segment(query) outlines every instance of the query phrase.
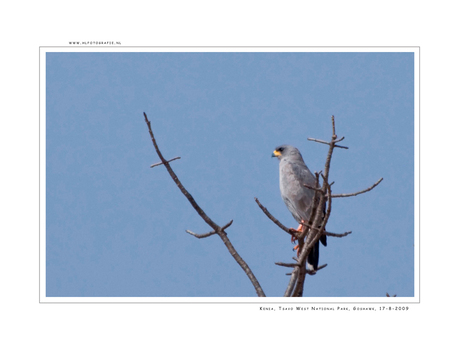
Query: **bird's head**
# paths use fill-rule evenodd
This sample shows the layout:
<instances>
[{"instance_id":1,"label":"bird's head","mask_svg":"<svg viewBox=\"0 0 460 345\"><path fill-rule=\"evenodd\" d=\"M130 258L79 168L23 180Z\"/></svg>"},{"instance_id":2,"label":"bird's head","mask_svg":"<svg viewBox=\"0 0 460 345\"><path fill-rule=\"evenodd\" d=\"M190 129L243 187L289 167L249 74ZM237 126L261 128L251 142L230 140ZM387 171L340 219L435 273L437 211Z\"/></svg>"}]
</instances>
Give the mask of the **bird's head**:
<instances>
[{"instance_id":1,"label":"bird's head","mask_svg":"<svg viewBox=\"0 0 460 345\"><path fill-rule=\"evenodd\" d=\"M301 157L300 153L297 148L294 147L290 145L283 145L276 147L272 154L272 157L276 157L280 160L285 157L292 156L299 156Z\"/></svg>"}]
</instances>

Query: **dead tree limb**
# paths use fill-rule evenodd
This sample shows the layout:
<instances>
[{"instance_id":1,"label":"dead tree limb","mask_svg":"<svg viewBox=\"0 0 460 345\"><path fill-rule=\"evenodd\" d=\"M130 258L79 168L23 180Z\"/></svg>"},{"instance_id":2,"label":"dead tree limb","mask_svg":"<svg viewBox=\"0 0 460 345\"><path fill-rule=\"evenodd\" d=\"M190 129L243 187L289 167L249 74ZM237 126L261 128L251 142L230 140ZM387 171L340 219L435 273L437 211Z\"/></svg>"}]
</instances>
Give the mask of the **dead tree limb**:
<instances>
[{"instance_id":1,"label":"dead tree limb","mask_svg":"<svg viewBox=\"0 0 460 345\"><path fill-rule=\"evenodd\" d=\"M201 234L197 234L189 230L186 230L186 232L195 237L201 239L201 238L205 238L215 234L217 233L213 230L207 233Z\"/></svg>"},{"instance_id":2,"label":"dead tree limb","mask_svg":"<svg viewBox=\"0 0 460 345\"><path fill-rule=\"evenodd\" d=\"M348 197L354 196L365 193L371 190L377 186L383 179L384 178L380 178L375 184L370 187L361 191L353 193L343 194L335 194L331 195L331 198Z\"/></svg>"},{"instance_id":3,"label":"dead tree limb","mask_svg":"<svg viewBox=\"0 0 460 345\"><path fill-rule=\"evenodd\" d=\"M329 145L329 142L324 141L322 140L310 138L307 138L308 140L324 144ZM339 145L335 145L335 147L341 148L344 149L348 149L348 147L343 146ZM344 139L344 138L345 137L341 138L342 139L338 141L340 141Z\"/></svg>"},{"instance_id":4,"label":"dead tree limb","mask_svg":"<svg viewBox=\"0 0 460 345\"><path fill-rule=\"evenodd\" d=\"M341 234L332 233L327 231L324 231L324 233L326 236L335 237L344 237L352 233L351 231L346 232Z\"/></svg>"},{"instance_id":5,"label":"dead tree limb","mask_svg":"<svg viewBox=\"0 0 460 345\"><path fill-rule=\"evenodd\" d=\"M227 235L225 229L231 225L233 221L228 222L225 226L221 227L211 220L198 204L189 192L184 187L171 167L169 162L178 158L174 158L168 161L163 156L157 144L152 131L150 122L147 117L145 111L144 114L145 121L148 127L151 139L157 153L162 163L155 164L154 166L163 164L166 168L171 177L177 186L188 200L192 206L201 217L213 230L213 231L200 235L192 233L191 231L187 230L188 233L198 238L202 238L217 234L224 243L230 253L246 274L255 288L256 292L259 297L266 297L258 281L249 267L234 248Z\"/></svg>"},{"instance_id":6,"label":"dead tree limb","mask_svg":"<svg viewBox=\"0 0 460 345\"><path fill-rule=\"evenodd\" d=\"M376 187L383 179L384 178L380 178L377 182L372 185L372 186L360 191L353 193L336 194L332 194L331 197L332 198L348 197L355 196L368 192ZM306 184L304 184L304 187L316 191L321 192L321 188L318 188L310 186ZM333 182L329 184L332 186L334 182Z\"/></svg>"},{"instance_id":7,"label":"dead tree limb","mask_svg":"<svg viewBox=\"0 0 460 345\"><path fill-rule=\"evenodd\" d=\"M299 245L300 251L299 260L301 264L301 268L296 285L292 294L292 297L302 297L304 289L304 282L307 274L314 275L317 271L309 271L306 267L306 261L308 256L312 249L319 240L323 233L331 212L331 200L328 201L326 213L324 216L324 207L321 206L326 204L327 195L330 196L331 194L330 186L328 182L331 160L336 138L334 118L332 116L333 132L332 139L330 143L325 165L324 174L322 172L323 183L320 191L315 190L315 197L313 200L314 205L312 215L312 217L314 212L314 219L310 226L307 225L299 238ZM302 246L300 244L300 240L306 237L306 245ZM318 189L318 172L316 175L316 184L315 188ZM317 196L319 193L319 199Z\"/></svg>"},{"instance_id":8,"label":"dead tree limb","mask_svg":"<svg viewBox=\"0 0 460 345\"><path fill-rule=\"evenodd\" d=\"M278 221L259 201L258 198L255 198L255 200L258 205L261 209L267 216L270 220L271 220L278 226L287 233L291 235L291 236L296 234L296 233L292 228L288 228Z\"/></svg>"},{"instance_id":9,"label":"dead tree limb","mask_svg":"<svg viewBox=\"0 0 460 345\"><path fill-rule=\"evenodd\" d=\"M289 263L275 262L275 265L277 265L285 267L298 267L301 266L297 263Z\"/></svg>"},{"instance_id":10,"label":"dead tree limb","mask_svg":"<svg viewBox=\"0 0 460 345\"><path fill-rule=\"evenodd\" d=\"M291 278L288 284L287 288L285 292L284 297L290 297L297 281L300 268L301 267L295 267L291 274Z\"/></svg>"}]
</instances>

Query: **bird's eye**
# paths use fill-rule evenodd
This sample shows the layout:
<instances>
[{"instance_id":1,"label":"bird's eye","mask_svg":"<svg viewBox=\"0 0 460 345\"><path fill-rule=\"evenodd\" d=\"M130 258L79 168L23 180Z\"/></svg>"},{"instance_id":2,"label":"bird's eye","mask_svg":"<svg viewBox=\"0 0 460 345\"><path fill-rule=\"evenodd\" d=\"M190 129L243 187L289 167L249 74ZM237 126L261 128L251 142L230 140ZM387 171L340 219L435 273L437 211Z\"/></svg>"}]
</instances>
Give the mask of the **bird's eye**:
<instances>
[{"instance_id":1,"label":"bird's eye","mask_svg":"<svg viewBox=\"0 0 460 345\"><path fill-rule=\"evenodd\" d=\"M277 149L279 150L277 151L281 152L285 149L281 147Z\"/></svg>"}]
</instances>

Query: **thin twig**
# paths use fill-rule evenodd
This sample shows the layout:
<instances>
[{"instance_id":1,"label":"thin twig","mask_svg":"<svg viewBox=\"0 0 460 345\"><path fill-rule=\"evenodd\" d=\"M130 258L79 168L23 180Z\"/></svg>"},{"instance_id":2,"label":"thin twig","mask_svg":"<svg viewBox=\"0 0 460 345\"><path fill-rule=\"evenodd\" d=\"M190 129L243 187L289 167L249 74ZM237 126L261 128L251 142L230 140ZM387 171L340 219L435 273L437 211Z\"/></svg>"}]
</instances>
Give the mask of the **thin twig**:
<instances>
[{"instance_id":1,"label":"thin twig","mask_svg":"<svg viewBox=\"0 0 460 345\"><path fill-rule=\"evenodd\" d=\"M172 169L168 161L166 161L158 147L151 128L151 124L147 117L146 113L144 111L144 117L155 149L162 163L166 168L171 177L181 191L191 204L192 206L203 219L218 235L224 243L230 253L246 274L255 288L256 292L259 297L266 297L258 281L249 267L237 252L228 238L224 229L229 227L232 223L232 220L223 227L219 226L208 217L205 212L201 209L192 196L184 187ZM211 235L204 234L206 237ZM198 237L195 233L194 237Z\"/></svg>"},{"instance_id":2,"label":"thin twig","mask_svg":"<svg viewBox=\"0 0 460 345\"><path fill-rule=\"evenodd\" d=\"M327 142L322 140L311 138L307 138L307 140L316 142L328 145L330 145L330 142ZM348 149L348 147L340 145L334 145L335 147L344 149Z\"/></svg>"},{"instance_id":3,"label":"thin twig","mask_svg":"<svg viewBox=\"0 0 460 345\"><path fill-rule=\"evenodd\" d=\"M149 167L151 168L164 164L163 162L160 162L158 163L153 164ZM177 157L173 158L167 161L168 163L181 158L182 157Z\"/></svg>"},{"instance_id":4,"label":"thin twig","mask_svg":"<svg viewBox=\"0 0 460 345\"><path fill-rule=\"evenodd\" d=\"M217 233L215 230L213 230L207 233L202 234L198 234L191 232L193 231L187 230L186 231L186 232L198 238L203 238L208 237ZM229 221L227 224L222 227L220 231L222 231L222 232L227 228L233 223L233 220Z\"/></svg>"},{"instance_id":5,"label":"thin twig","mask_svg":"<svg viewBox=\"0 0 460 345\"><path fill-rule=\"evenodd\" d=\"M306 184L302 185L307 188L315 191L322 192L322 189L320 188L312 187Z\"/></svg>"},{"instance_id":6,"label":"thin twig","mask_svg":"<svg viewBox=\"0 0 460 345\"><path fill-rule=\"evenodd\" d=\"M370 187L364 190L358 192L346 194L333 194L332 193L331 198L348 197L355 196L361 194L362 194L371 190L377 186L383 179L384 178L380 178L375 184Z\"/></svg>"},{"instance_id":7,"label":"thin twig","mask_svg":"<svg viewBox=\"0 0 460 345\"><path fill-rule=\"evenodd\" d=\"M227 228L232 225L233 221L234 220L230 220L228 223L221 228L221 231L223 231Z\"/></svg>"},{"instance_id":8,"label":"thin twig","mask_svg":"<svg viewBox=\"0 0 460 345\"><path fill-rule=\"evenodd\" d=\"M337 138L335 126L335 119L334 115L331 116L332 124L332 131L333 133L332 138L333 140Z\"/></svg>"},{"instance_id":9,"label":"thin twig","mask_svg":"<svg viewBox=\"0 0 460 345\"><path fill-rule=\"evenodd\" d=\"M325 183L327 190L328 204L327 202L328 208L327 206L326 214L323 219L323 222L321 226L321 231L325 229L325 224L327 224L327 222L330 216L331 212L332 199L331 196L331 185L326 182Z\"/></svg>"},{"instance_id":10,"label":"thin twig","mask_svg":"<svg viewBox=\"0 0 460 345\"><path fill-rule=\"evenodd\" d=\"M278 221L259 201L255 196L255 200L258 205L261 209L267 216L270 220L271 220L283 230L287 233L291 235L295 234L295 230L294 232L292 231L293 229L288 228Z\"/></svg>"},{"instance_id":11,"label":"thin twig","mask_svg":"<svg viewBox=\"0 0 460 345\"><path fill-rule=\"evenodd\" d=\"M289 263L275 262L275 265L286 267L298 267L300 266L299 263Z\"/></svg>"},{"instance_id":12,"label":"thin twig","mask_svg":"<svg viewBox=\"0 0 460 345\"><path fill-rule=\"evenodd\" d=\"M319 228L314 227L308 224L303 222L302 224L304 225L308 228L307 230L311 229L315 231L321 231L321 229Z\"/></svg>"},{"instance_id":13,"label":"thin twig","mask_svg":"<svg viewBox=\"0 0 460 345\"><path fill-rule=\"evenodd\" d=\"M315 275L317 271L318 271L326 267L327 265L328 264L324 264L320 266L317 266L319 267L315 270L308 270L307 268L306 273L310 275Z\"/></svg>"},{"instance_id":14,"label":"thin twig","mask_svg":"<svg viewBox=\"0 0 460 345\"><path fill-rule=\"evenodd\" d=\"M307 138L307 140L316 142L328 145L330 145L330 143L326 141L318 139L312 138Z\"/></svg>"},{"instance_id":15,"label":"thin twig","mask_svg":"<svg viewBox=\"0 0 460 345\"><path fill-rule=\"evenodd\" d=\"M344 237L352 233L352 231L350 231L340 234L333 233L325 231L323 232L326 236L335 237Z\"/></svg>"},{"instance_id":16,"label":"thin twig","mask_svg":"<svg viewBox=\"0 0 460 345\"><path fill-rule=\"evenodd\" d=\"M216 234L217 232L213 230L207 233L202 234L198 234L191 232L193 231L187 230L186 231L186 232L195 237L201 239L201 238L205 238L210 236Z\"/></svg>"}]
</instances>

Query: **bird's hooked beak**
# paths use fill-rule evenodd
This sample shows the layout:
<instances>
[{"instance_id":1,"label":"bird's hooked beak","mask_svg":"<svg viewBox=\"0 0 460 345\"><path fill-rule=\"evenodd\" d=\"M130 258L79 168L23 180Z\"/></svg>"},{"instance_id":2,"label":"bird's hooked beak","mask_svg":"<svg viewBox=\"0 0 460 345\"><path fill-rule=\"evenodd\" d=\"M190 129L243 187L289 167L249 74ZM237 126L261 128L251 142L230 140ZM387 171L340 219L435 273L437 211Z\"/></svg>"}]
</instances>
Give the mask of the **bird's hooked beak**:
<instances>
[{"instance_id":1,"label":"bird's hooked beak","mask_svg":"<svg viewBox=\"0 0 460 345\"><path fill-rule=\"evenodd\" d=\"M273 151L271 158L272 157L277 157L281 155L281 153L277 150Z\"/></svg>"}]
</instances>

